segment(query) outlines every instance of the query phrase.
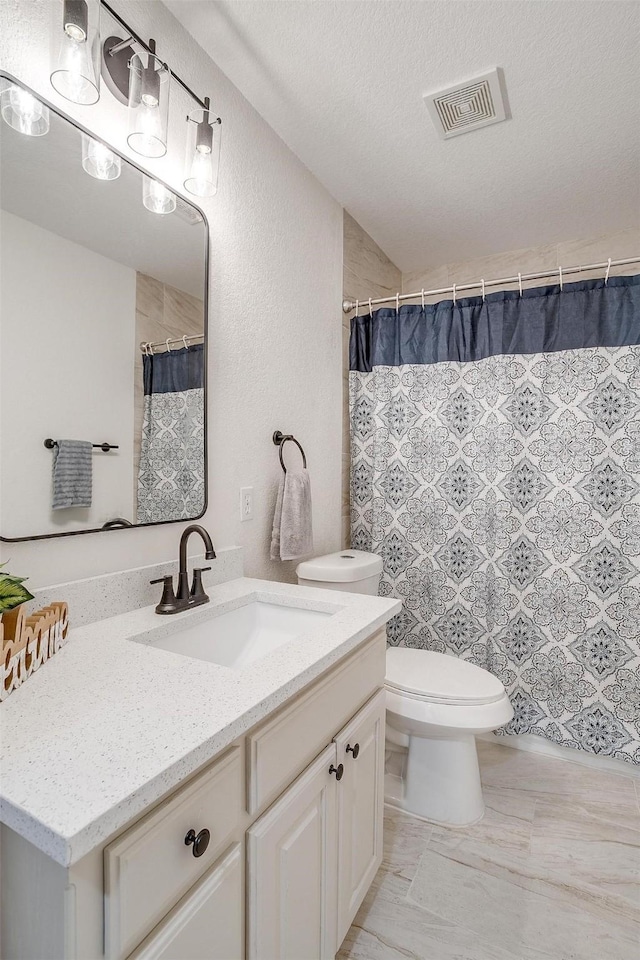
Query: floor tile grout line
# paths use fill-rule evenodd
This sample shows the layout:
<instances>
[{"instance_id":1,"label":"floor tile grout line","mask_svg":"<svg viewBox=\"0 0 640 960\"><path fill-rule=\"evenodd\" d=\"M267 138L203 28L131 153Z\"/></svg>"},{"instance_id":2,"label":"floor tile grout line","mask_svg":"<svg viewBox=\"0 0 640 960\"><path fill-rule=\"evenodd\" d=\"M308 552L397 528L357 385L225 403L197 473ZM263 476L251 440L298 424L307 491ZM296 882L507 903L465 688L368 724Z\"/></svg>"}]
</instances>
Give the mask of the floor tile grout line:
<instances>
[{"instance_id":1,"label":"floor tile grout line","mask_svg":"<svg viewBox=\"0 0 640 960\"><path fill-rule=\"evenodd\" d=\"M508 865L493 863L508 875L499 877L480 866L468 863L463 859L433 850L434 854L442 857L462 867L487 877L499 880L505 884L530 895L539 896L554 902L554 895L563 890L569 893L587 893L605 909L609 908L609 912L620 922L628 922L630 918L625 914L628 907L633 908L633 903L623 898L614 901L609 893L587 883L577 886L571 883L569 878L552 871L547 878L539 876L535 870L526 870L526 861L522 861L522 871L514 872ZM525 884L519 883L511 879L512 876L521 877L533 884L543 884L543 889L533 889ZM572 909L590 913L589 903L584 905L572 904ZM481 853L478 858L485 863ZM419 906L415 900L410 902ZM449 918L442 917L450 922Z\"/></svg>"}]
</instances>

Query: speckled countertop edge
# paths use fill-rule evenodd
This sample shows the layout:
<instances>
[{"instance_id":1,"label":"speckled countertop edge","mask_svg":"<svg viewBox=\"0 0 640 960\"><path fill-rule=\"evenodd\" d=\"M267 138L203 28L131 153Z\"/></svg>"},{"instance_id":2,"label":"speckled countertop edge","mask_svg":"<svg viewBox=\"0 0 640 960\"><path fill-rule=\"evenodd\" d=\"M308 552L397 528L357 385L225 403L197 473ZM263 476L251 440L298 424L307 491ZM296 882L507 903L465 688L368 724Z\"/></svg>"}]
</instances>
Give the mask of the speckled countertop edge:
<instances>
[{"instance_id":1,"label":"speckled countertop edge","mask_svg":"<svg viewBox=\"0 0 640 960\"><path fill-rule=\"evenodd\" d=\"M159 618L150 606L72 630L67 645L0 706L0 820L60 864L73 864L99 845L352 650L402 608L397 600L242 578L213 587L210 604L170 618ZM332 617L240 671L155 648L147 643L152 636L166 635L183 623L196 623L228 611L249 598L291 604L304 609L336 610Z\"/></svg>"}]
</instances>

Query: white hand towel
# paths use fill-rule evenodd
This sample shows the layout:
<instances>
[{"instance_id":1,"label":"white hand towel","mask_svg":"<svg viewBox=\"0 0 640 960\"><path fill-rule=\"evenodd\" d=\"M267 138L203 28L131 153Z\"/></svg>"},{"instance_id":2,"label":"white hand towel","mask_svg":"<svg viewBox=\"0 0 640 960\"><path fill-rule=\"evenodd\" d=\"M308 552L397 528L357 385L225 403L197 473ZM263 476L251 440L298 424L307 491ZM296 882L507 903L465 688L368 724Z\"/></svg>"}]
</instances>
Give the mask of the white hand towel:
<instances>
[{"instance_id":1,"label":"white hand towel","mask_svg":"<svg viewBox=\"0 0 640 960\"><path fill-rule=\"evenodd\" d=\"M272 533L270 555L270 560L280 560L280 536L282 516L282 504L285 484L286 474L283 474L279 484L272 529Z\"/></svg>"},{"instance_id":2,"label":"white hand towel","mask_svg":"<svg viewBox=\"0 0 640 960\"><path fill-rule=\"evenodd\" d=\"M312 514L310 479L307 469L296 472L287 471L283 476L280 483L274 516L270 557L275 560L296 560L309 555L313 552Z\"/></svg>"}]
</instances>

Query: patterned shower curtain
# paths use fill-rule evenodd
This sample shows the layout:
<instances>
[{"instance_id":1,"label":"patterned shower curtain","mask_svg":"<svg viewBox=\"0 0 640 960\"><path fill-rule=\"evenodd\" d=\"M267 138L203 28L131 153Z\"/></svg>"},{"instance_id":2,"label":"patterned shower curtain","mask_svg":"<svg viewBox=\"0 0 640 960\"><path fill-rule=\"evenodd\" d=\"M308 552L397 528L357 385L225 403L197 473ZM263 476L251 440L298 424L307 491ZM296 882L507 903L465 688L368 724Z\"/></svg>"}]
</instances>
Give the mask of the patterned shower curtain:
<instances>
[{"instance_id":1,"label":"patterned shower curtain","mask_svg":"<svg viewBox=\"0 0 640 960\"><path fill-rule=\"evenodd\" d=\"M143 357L144 408L140 460L137 491L138 496L137 519L139 523L195 518L202 513L205 503L204 470L204 346L200 344Z\"/></svg>"},{"instance_id":2,"label":"patterned shower curtain","mask_svg":"<svg viewBox=\"0 0 640 960\"><path fill-rule=\"evenodd\" d=\"M379 553L385 563L380 592L402 599L404 611L389 624L388 643L452 653L488 669L504 682L516 714L503 733L532 733L571 747L640 764L640 275L553 286L438 303L381 310L352 320L350 352L352 547Z\"/></svg>"}]
</instances>

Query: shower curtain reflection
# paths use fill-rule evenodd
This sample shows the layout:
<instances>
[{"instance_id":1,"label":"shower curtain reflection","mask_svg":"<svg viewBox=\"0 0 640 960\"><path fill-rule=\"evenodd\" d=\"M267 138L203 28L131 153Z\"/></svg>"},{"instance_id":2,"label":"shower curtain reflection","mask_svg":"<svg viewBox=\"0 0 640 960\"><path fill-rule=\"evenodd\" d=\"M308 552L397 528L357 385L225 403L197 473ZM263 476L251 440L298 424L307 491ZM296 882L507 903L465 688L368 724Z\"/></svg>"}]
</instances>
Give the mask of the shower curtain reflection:
<instances>
[{"instance_id":1,"label":"shower curtain reflection","mask_svg":"<svg viewBox=\"0 0 640 960\"><path fill-rule=\"evenodd\" d=\"M138 500L137 519L139 523L196 518L202 514L206 503L204 480L204 344L143 356L144 396L144 409L137 493Z\"/></svg>"}]
</instances>

